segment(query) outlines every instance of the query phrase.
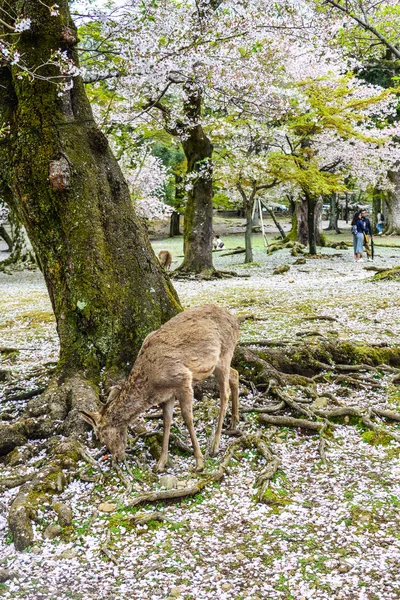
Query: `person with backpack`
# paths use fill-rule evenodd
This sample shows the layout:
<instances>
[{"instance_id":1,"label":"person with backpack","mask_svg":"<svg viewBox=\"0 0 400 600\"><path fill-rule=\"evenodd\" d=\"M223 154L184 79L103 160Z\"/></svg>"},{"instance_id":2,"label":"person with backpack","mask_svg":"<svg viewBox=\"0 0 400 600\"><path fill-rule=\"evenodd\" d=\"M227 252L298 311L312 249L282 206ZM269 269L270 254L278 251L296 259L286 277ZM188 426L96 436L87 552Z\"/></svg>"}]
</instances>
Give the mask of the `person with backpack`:
<instances>
[{"instance_id":1,"label":"person with backpack","mask_svg":"<svg viewBox=\"0 0 400 600\"><path fill-rule=\"evenodd\" d=\"M362 255L364 240L365 224L361 217L361 211L357 211L354 215L351 224L351 229L353 237L354 255L354 261L358 262L362 261Z\"/></svg>"},{"instance_id":2,"label":"person with backpack","mask_svg":"<svg viewBox=\"0 0 400 600\"><path fill-rule=\"evenodd\" d=\"M364 245L366 250L367 256L367 261L373 261L371 248L373 241L373 233L371 223L366 214L366 210L360 210L360 216L363 222L365 227L364 232ZM370 236L368 239L368 235Z\"/></svg>"}]
</instances>

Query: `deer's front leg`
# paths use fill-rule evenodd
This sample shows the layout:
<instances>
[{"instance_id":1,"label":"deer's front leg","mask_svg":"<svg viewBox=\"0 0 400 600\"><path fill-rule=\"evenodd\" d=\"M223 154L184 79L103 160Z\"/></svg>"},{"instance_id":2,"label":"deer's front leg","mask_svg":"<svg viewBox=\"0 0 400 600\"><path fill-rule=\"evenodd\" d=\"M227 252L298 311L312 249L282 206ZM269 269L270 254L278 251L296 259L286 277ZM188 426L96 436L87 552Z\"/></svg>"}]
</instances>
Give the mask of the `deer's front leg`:
<instances>
[{"instance_id":1,"label":"deer's front leg","mask_svg":"<svg viewBox=\"0 0 400 600\"><path fill-rule=\"evenodd\" d=\"M156 472L160 472L164 471L168 460L168 455L169 439L171 426L173 415L175 398L172 398L163 404L163 433L162 450L160 458L156 466Z\"/></svg>"},{"instance_id":2,"label":"deer's front leg","mask_svg":"<svg viewBox=\"0 0 400 600\"><path fill-rule=\"evenodd\" d=\"M196 471L199 472L204 469L204 460L197 438L194 427L193 420L192 406L193 402L193 391L191 387L190 390L186 390L180 393L179 397L178 397L181 408L182 416L187 427L191 438L195 458L196 462Z\"/></svg>"}]
</instances>

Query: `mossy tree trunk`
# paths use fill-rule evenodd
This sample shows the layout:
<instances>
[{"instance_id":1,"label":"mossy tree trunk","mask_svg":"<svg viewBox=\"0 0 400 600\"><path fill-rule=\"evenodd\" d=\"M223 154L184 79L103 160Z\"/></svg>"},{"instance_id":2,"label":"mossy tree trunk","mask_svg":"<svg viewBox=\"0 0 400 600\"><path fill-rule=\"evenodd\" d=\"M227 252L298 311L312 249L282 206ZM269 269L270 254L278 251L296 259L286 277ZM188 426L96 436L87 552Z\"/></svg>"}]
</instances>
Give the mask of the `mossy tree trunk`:
<instances>
[{"instance_id":1,"label":"mossy tree trunk","mask_svg":"<svg viewBox=\"0 0 400 600\"><path fill-rule=\"evenodd\" d=\"M304 194L304 196L297 201L295 210L292 217L292 226L290 231L286 237L286 240L297 241L306 246L311 242L313 246L314 252L310 250L310 254L316 254L316 245L325 245L325 240L321 230L321 201L312 197L308 194ZM312 227L312 243L310 238L310 222Z\"/></svg>"},{"instance_id":2,"label":"mossy tree trunk","mask_svg":"<svg viewBox=\"0 0 400 600\"><path fill-rule=\"evenodd\" d=\"M59 0L59 16L52 17L47 6L34 0L17 0L16 13L32 20L31 28L16 38L18 49L30 69L40 68L41 79L18 78L19 66L2 66L0 73L0 121L10 125L10 136L0 139L0 191L10 202L27 231L45 279L56 318L60 342L59 381L81 378L92 388L99 384L101 371L109 381L120 377L129 370L145 336L179 311L179 303L176 293L156 260L143 226L134 213L127 185L105 137L96 126L81 78L75 78L73 88L61 94L50 78L59 75L58 68L47 64L54 49L60 48L77 63L75 48L77 41L76 29L70 17L67 0ZM9 6L5 0L0 0L0 8Z\"/></svg>"},{"instance_id":3,"label":"mossy tree trunk","mask_svg":"<svg viewBox=\"0 0 400 600\"><path fill-rule=\"evenodd\" d=\"M184 222L184 259L180 270L196 273L213 270L212 251L212 228L213 208L212 201L213 197L212 180L212 157L213 147L200 122L202 105L201 89L194 82L190 82L185 86L187 95L184 107L186 121L193 125L186 128L186 134L182 144L187 163L186 183L189 187Z\"/></svg>"}]
</instances>

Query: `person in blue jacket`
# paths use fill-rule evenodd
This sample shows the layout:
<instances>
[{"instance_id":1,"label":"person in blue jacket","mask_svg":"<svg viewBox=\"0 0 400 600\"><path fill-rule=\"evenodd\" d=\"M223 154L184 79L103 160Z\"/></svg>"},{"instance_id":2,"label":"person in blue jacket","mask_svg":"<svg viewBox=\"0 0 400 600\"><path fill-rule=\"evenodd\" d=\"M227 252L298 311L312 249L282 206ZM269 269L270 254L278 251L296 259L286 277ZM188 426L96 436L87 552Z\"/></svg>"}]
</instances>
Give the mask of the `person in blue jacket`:
<instances>
[{"instance_id":1,"label":"person in blue jacket","mask_svg":"<svg viewBox=\"0 0 400 600\"><path fill-rule=\"evenodd\" d=\"M353 236L354 256L355 261L358 262L362 261L362 253L363 249L365 228L365 224L361 217L361 211L357 211L354 215L351 224L351 228Z\"/></svg>"}]
</instances>

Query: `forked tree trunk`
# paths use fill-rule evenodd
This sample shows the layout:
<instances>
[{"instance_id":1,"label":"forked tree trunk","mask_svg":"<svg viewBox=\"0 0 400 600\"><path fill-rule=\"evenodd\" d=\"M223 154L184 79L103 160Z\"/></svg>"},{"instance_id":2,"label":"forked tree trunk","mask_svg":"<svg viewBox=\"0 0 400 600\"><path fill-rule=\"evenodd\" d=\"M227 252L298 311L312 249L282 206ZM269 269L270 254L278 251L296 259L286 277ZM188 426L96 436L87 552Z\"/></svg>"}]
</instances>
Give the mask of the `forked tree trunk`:
<instances>
[{"instance_id":1,"label":"forked tree trunk","mask_svg":"<svg viewBox=\"0 0 400 600\"><path fill-rule=\"evenodd\" d=\"M10 124L10 136L0 139L0 192L8 194L13 208L26 228L45 279L56 318L60 344L60 357L58 372L64 380L77 374L92 385L98 385L102 370L108 379L117 378L129 370L145 336L179 311L179 302L175 292L156 260L144 228L134 212L127 185L105 137L96 126L81 78L75 78L73 88L59 95L57 87L47 79L18 78L19 67L2 66L0 73L0 122ZM33 70L48 62L53 50L60 48L77 63L74 47L77 42L76 29L70 17L67 0L58 0L60 16L52 17L46 4L33 0L17 0L16 13L32 20L31 29L17 37L11 36L28 67ZM58 69L49 65L40 67L41 77L59 76ZM10 5L6 0L0 0L3 20Z\"/></svg>"},{"instance_id":2,"label":"forked tree trunk","mask_svg":"<svg viewBox=\"0 0 400 600\"><path fill-rule=\"evenodd\" d=\"M296 209L293 214L292 219L292 227L285 239L297 241L306 246L310 244L309 227L310 219L313 224L313 237L314 239L313 244L322 246L326 243L321 229L321 201L317 201L313 200L313 212L314 216L310 218L309 211L309 204L306 197L304 195L296 204Z\"/></svg>"},{"instance_id":3,"label":"forked tree trunk","mask_svg":"<svg viewBox=\"0 0 400 600\"><path fill-rule=\"evenodd\" d=\"M187 98L184 109L187 120L193 124L187 131L187 137L182 143L183 148L187 162L187 168L186 181L189 188L184 221L184 259L180 270L196 273L213 270L212 251L212 227L213 209L212 200L213 196L212 181L212 157L213 147L200 123L202 98L200 89L193 83L187 86Z\"/></svg>"}]
</instances>

